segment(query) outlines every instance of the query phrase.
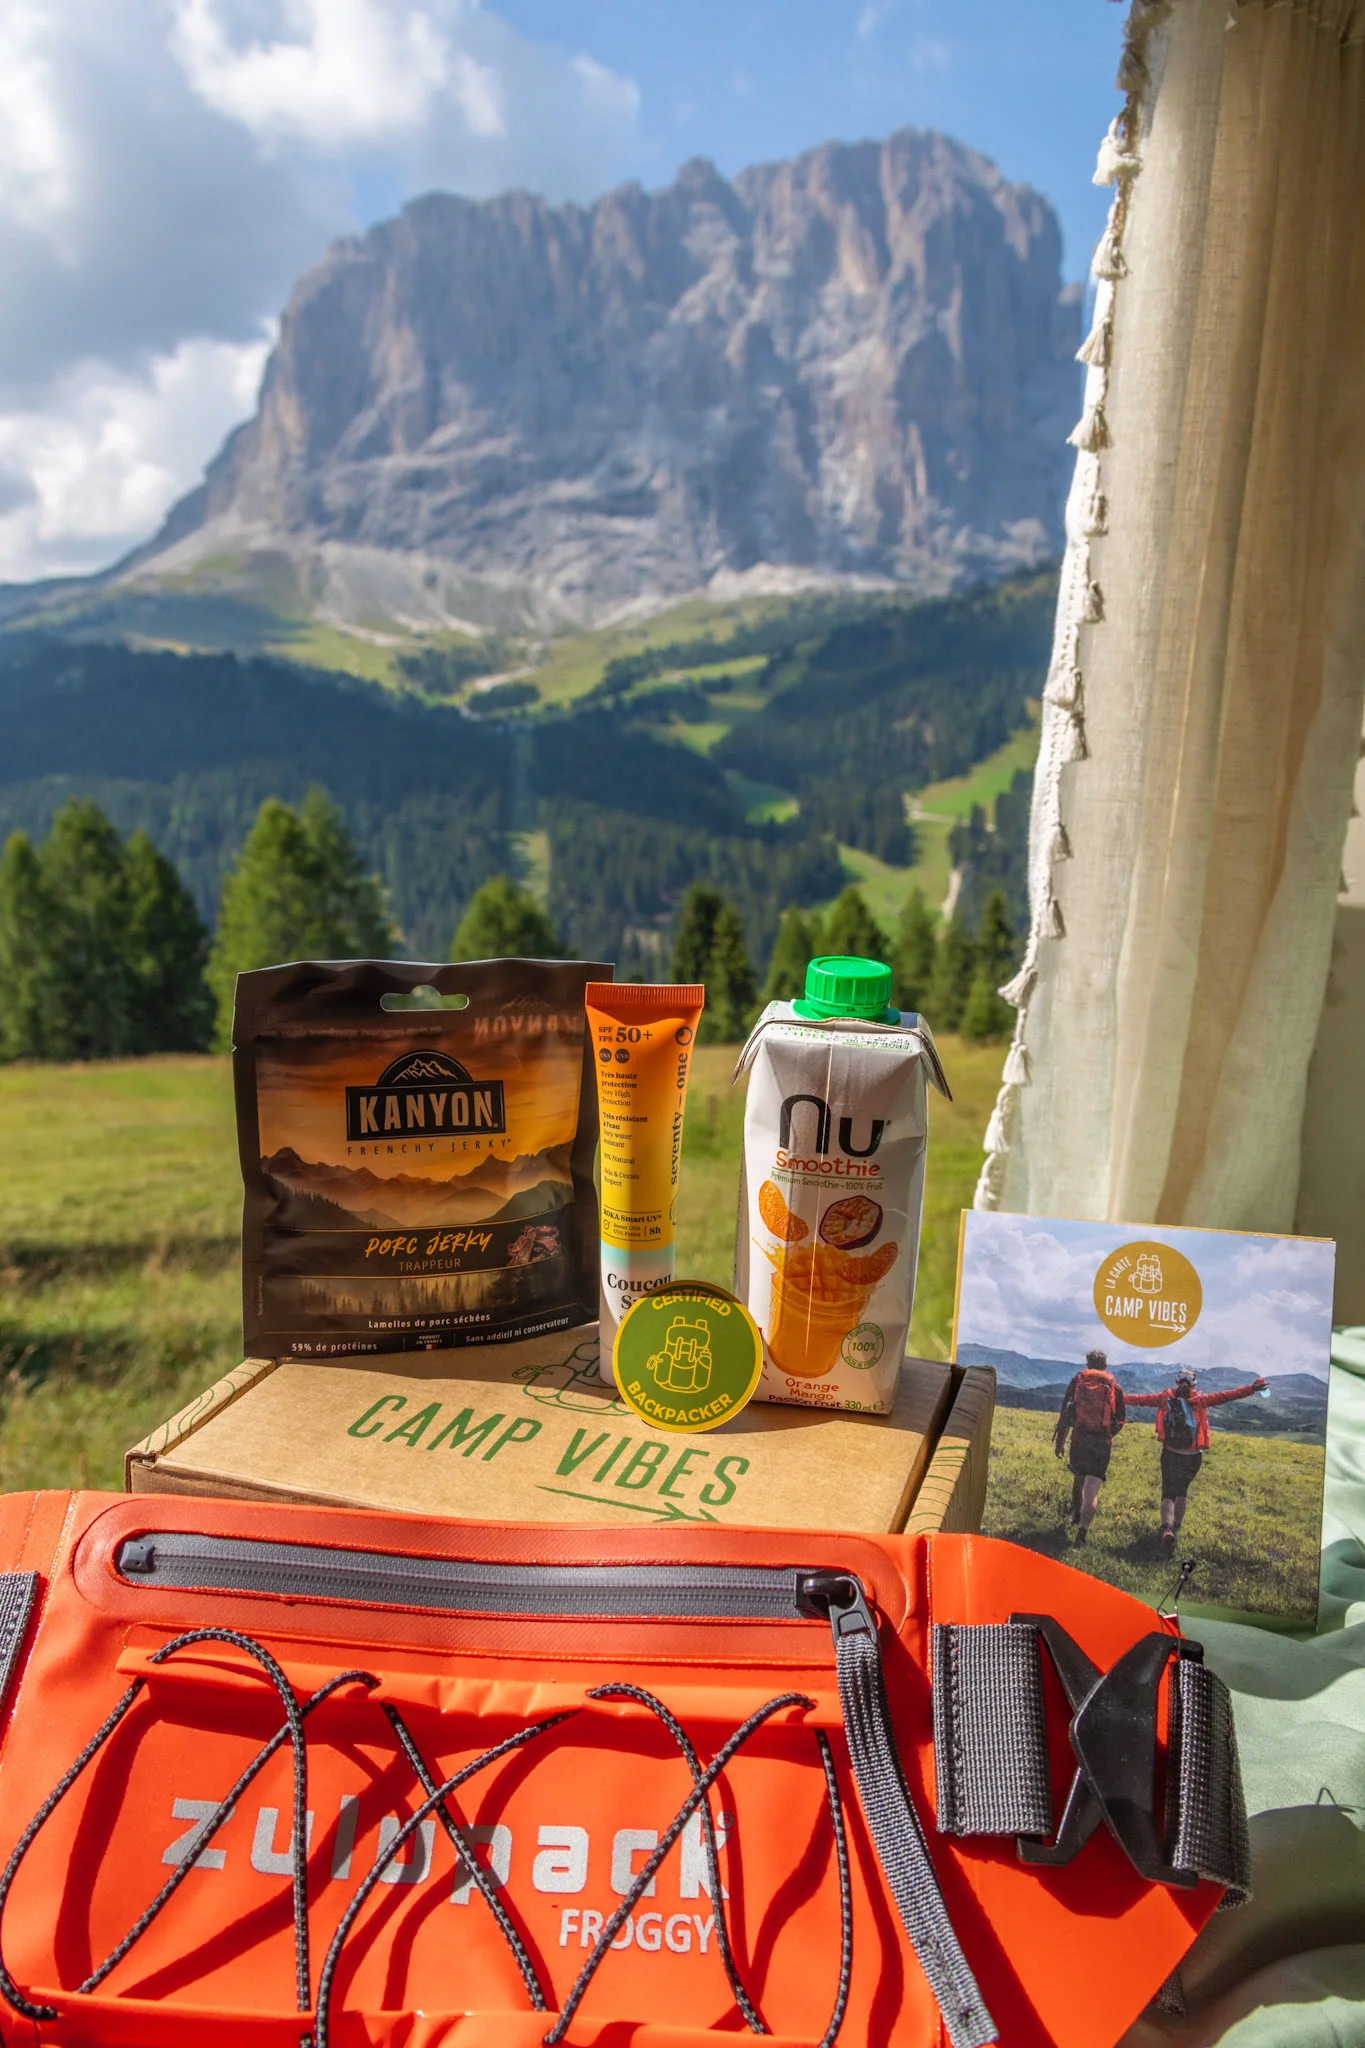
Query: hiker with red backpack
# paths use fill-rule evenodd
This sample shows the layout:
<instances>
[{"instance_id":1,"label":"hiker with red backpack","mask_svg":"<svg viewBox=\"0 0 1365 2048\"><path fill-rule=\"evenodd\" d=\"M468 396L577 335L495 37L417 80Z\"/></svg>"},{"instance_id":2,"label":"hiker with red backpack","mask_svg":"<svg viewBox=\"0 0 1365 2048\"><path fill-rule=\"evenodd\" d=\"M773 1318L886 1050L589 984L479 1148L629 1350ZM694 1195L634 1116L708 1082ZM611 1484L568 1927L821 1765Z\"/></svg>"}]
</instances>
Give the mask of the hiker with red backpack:
<instances>
[{"instance_id":1,"label":"hiker with red backpack","mask_svg":"<svg viewBox=\"0 0 1365 2048\"><path fill-rule=\"evenodd\" d=\"M1071 1378L1060 1409L1054 1437L1054 1450L1059 1459L1064 1453L1068 1432L1071 1438L1069 1465L1073 1476L1071 1520L1077 1526L1073 1544L1084 1546L1098 1505L1100 1489L1108 1472L1112 1443L1126 1420L1125 1395L1108 1368L1106 1352L1094 1349L1087 1352L1085 1366Z\"/></svg>"},{"instance_id":2,"label":"hiker with red backpack","mask_svg":"<svg viewBox=\"0 0 1365 2048\"><path fill-rule=\"evenodd\" d=\"M1194 1370L1181 1368L1173 1386L1151 1394L1130 1393L1127 1398L1130 1405L1156 1408L1155 1429L1161 1448L1161 1520L1159 1540L1164 1553L1173 1552L1186 1509L1188 1490L1201 1467L1203 1454L1211 1447L1207 1409L1261 1392L1267 1384L1263 1377L1225 1392L1202 1394L1196 1391Z\"/></svg>"}]
</instances>

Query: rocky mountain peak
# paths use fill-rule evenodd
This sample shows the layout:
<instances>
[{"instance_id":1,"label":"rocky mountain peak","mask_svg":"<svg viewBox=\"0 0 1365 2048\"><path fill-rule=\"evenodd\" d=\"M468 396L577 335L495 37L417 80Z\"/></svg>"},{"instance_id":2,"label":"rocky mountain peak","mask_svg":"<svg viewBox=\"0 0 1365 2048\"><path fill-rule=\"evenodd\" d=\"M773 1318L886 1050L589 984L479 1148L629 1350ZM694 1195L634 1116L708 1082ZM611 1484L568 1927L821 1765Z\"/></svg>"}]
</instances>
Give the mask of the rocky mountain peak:
<instances>
[{"instance_id":1,"label":"rocky mountain peak","mask_svg":"<svg viewBox=\"0 0 1365 2048\"><path fill-rule=\"evenodd\" d=\"M354 615L378 603L420 622L580 622L698 591L888 578L929 589L1036 560L1057 549L1077 386L1078 293L1061 285L1059 227L1048 203L973 151L938 134L903 129L882 143L826 144L790 161L756 166L727 181L707 159L693 159L660 191L627 184L584 208L514 191L483 202L429 193L365 234L337 243L298 284L285 310L254 418L236 432L130 573L135 580L236 553L288 556L321 610Z\"/></svg>"}]
</instances>

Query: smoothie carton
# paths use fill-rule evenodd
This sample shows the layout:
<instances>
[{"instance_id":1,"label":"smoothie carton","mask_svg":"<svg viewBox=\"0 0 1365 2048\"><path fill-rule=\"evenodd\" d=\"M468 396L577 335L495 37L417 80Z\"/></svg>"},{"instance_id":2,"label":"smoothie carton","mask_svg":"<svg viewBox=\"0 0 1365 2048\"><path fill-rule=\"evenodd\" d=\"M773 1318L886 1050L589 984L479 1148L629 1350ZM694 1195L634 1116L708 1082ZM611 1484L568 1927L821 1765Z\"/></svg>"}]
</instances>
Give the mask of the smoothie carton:
<instances>
[{"instance_id":1,"label":"smoothie carton","mask_svg":"<svg viewBox=\"0 0 1365 2048\"><path fill-rule=\"evenodd\" d=\"M912 1310L923 1197L929 1084L952 1099L931 1033L922 1017L890 1007L891 970L878 962L828 955L809 963L804 997L766 1007L740 1057L735 1075L749 1070L734 1287L764 1334L764 1367L755 1398L881 1413L892 1407Z\"/></svg>"}]
</instances>

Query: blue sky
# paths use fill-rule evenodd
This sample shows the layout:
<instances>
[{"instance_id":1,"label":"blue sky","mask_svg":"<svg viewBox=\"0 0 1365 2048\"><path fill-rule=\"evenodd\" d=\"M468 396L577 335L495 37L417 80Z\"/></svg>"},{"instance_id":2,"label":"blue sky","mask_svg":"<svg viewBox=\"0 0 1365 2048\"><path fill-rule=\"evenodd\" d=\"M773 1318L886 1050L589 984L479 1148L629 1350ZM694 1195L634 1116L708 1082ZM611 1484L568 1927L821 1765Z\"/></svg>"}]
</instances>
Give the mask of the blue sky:
<instances>
[{"instance_id":1,"label":"blue sky","mask_svg":"<svg viewBox=\"0 0 1365 2048\"><path fill-rule=\"evenodd\" d=\"M975 1211L968 1212L956 1341L1014 1351L1032 1357L1082 1362L1091 1345L1106 1349L1111 1365L1126 1361L1147 1365L1176 1361L1198 1368L1224 1365L1268 1378L1283 1373L1309 1373L1326 1380L1329 1361L1334 1248L1329 1241L1053 1220ZM1168 1347L1141 1350L1122 1345L1096 1316L1093 1291L1098 1265L1109 1253L1134 1240L1173 1244L1192 1261L1203 1285L1203 1308L1190 1334Z\"/></svg>"},{"instance_id":2,"label":"blue sky","mask_svg":"<svg viewBox=\"0 0 1365 2048\"><path fill-rule=\"evenodd\" d=\"M829 138L879 137L904 124L941 129L983 151L1012 179L1030 182L1052 200L1063 222L1068 277L1083 276L1111 194L1091 184L1096 146L1121 102L1113 85L1125 10L1110 0L728 0L687 0L680 6L653 0L503 0L498 10L529 39L585 52L640 87L640 168L644 182L665 182L687 156L709 155L727 175L752 162L782 158Z\"/></svg>"},{"instance_id":3,"label":"blue sky","mask_svg":"<svg viewBox=\"0 0 1365 2048\"><path fill-rule=\"evenodd\" d=\"M431 188L482 196L512 186L585 201L626 178L661 186L691 157L708 155L726 174L834 139L881 138L903 124L943 128L1046 194L1061 215L1069 278L1083 276L1109 196L1091 183L1096 147L1119 102L1113 82L1124 10L1107 0L608 0L100 0L5 0L0 15L0 421L0 582L97 569L148 535L253 403L277 318L293 284L333 238L366 226Z\"/></svg>"}]
</instances>

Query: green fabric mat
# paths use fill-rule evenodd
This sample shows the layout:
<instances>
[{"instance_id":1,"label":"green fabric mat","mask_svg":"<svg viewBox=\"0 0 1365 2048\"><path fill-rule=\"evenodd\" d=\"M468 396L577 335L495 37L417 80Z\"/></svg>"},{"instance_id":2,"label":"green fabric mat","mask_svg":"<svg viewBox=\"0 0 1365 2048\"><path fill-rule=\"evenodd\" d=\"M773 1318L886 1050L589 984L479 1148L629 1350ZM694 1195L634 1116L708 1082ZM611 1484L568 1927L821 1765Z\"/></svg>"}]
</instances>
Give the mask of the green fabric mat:
<instances>
[{"instance_id":1,"label":"green fabric mat","mask_svg":"<svg viewBox=\"0 0 1365 2048\"><path fill-rule=\"evenodd\" d=\"M1252 1834L1255 1898L1243 1909L1214 1917L1181 1968L1188 2013L1180 2020L1148 2013L1123 2037L1126 2048L1365 2048L1365 1327L1335 1333L1333 1348L1319 1633L1297 1638L1246 1626L1188 1617L1185 1626L1232 1691Z\"/></svg>"}]
</instances>

